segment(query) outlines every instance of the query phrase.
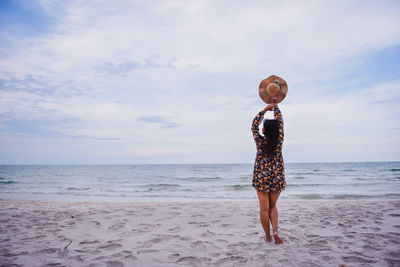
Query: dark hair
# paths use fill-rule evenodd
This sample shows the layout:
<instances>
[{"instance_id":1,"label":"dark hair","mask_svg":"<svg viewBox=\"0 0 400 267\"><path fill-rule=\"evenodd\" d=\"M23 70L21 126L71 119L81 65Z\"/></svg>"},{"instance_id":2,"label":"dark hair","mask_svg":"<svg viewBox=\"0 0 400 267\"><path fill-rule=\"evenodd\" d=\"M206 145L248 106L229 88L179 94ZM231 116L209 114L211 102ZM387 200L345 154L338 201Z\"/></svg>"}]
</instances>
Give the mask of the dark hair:
<instances>
[{"instance_id":1,"label":"dark hair","mask_svg":"<svg viewBox=\"0 0 400 267\"><path fill-rule=\"evenodd\" d=\"M278 143L279 137L279 123L277 120L273 119L265 119L263 124L264 128L263 131L264 137L264 141L262 149L263 153L267 155L273 155L275 151Z\"/></svg>"}]
</instances>

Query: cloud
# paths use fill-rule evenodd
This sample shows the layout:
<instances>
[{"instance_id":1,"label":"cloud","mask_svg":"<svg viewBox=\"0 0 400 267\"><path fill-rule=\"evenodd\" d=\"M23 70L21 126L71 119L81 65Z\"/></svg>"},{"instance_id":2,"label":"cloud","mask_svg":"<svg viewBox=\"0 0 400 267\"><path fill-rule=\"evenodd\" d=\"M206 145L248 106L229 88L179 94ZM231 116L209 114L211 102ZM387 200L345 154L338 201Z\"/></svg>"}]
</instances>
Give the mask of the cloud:
<instances>
[{"instance_id":1,"label":"cloud","mask_svg":"<svg viewBox=\"0 0 400 267\"><path fill-rule=\"evenodd\" d=\"M112 2L48 1L35 2L47 27L14 36L11 28L0 25L0 35L4 37L1 46L6 53L0 53L0 115L7 119L2 128L0 145L9 147L9 152L0 152L0 162L8 158L14 145L29 160L30 133L47 140L60 149L48 151L47 160L57 154L60 162L67 147L86 148L85 156L69 154L79 162L90 159L94 162L106 160L99 155L111 155L107 160L124 163L141 162L252 162L254 154L254 145L249 132L249 124L254 116L264 105L258 96L258 84L266 76L273 73L286 78L289 85L289 93L282 106L286 120L287 136L285 143L286 157L289 161L341 160L341 152L353 161L375 159L379 145L386 148L377 154L383 159L397 159L400 155L392 148L400 142L394 131L376 130L393 128L400 124L398 102L398 72L400 33L396 28L400 23L400 4L392 1L369 2L361 1L308 1L300 4L296 1L283 1L277 2L253 1L245 4L239 1L116 1ZM70 136L93 138L93 142L83 144ZM386 141L379 140L380 134L386 136ZM46 155L41 159L46 162Z\"/></svg>"},{"instance_id":2,"label":"cloud","mask_svg":"<svg viewBox=\"0 0 400 267\"><path fill-rule=\"evenodd\" d=\"M108 62L103 65L103 66L98 68L99 70L108 72L109 73L120 73L127 72L133 69L141 67L141 64L137 62L131 61L132 62L127 62L116 64L115 64Z\"/></svg>"},{"instance_id":3,"label":"cloud","mask_svg":"<svg viewBox=\"0 0 400 267\"><path fill-rule=\"evenodd\" d=\"M156 115L157 116L143 116L139 117L137 121L140 122L150 123L154 123L161 124L163 128L173 128L177 127L182 126L181 124L174 122L168 121L164 118L160 116Z\"/></svg>"},{"instance_id":4,"label":"cloud","mask_svg":"<svg viewBox=\"0 0 400 267\"><path fill-rule=\"evenodd\" d=\"M173 62L177 59L171 59L164 63L156 62L159 57L155 56L151 56L153 57L146 58L143 63L132 61L128 62L124 62L115 64L110 62L105 63L103 66L96 68L100 71L104 71L107 72L111 74L116 74L128 72L134 69L143 68L174 68Z\"/></svg>"},{"instance_id":5,"label":"cloud","mask_svg":"<svg viewBox=\"0 0 400 267\"><path fill-rule=\"evenodd\" d=\"M142 116L144 117L139 117L138 120L139 122L156 123L163 123L165 122L163 118L160 116Z\"/></svg>"}]
</instances>

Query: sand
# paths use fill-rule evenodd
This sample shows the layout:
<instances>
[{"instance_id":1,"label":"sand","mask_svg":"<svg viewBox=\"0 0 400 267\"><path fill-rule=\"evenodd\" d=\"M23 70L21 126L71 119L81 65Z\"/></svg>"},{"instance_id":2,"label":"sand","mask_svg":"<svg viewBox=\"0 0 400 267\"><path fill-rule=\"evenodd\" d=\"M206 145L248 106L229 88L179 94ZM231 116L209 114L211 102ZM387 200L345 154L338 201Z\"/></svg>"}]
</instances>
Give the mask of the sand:
<instances>
[{"instance_id":1,"label":"sand","mask_svg":"<svg viewBox=\"0 0 400 267\"><path fill-rule=\"evenodd\" d=\"M400 266L400 200L364 201L338 201L334 202L314 201L282 201L278 203L279 213L279 228L284 244L280 245L264 242L262 228L258 221L258 202L192 203L68 203L0 201L0 261L2 266L165 266L339 266L344 263L348 266Z\"/></svg>"}]
</instances>

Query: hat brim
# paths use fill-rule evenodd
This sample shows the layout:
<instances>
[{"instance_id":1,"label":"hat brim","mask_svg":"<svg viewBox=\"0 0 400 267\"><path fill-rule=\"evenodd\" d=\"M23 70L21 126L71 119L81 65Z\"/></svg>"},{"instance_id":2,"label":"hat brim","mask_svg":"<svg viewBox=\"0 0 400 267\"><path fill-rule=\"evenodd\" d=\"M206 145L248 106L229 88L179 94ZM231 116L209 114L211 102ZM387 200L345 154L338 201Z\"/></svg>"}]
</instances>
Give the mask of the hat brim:
<instances>
[{"instance_id":1,"label":"hat brim","mask_svg":"<svg viewBox=\"0 0 400 267\"><path fill-rule=\"evenodd\" d=\"M278 103L282 102L284 98L285 98L288 91L288 87L286 81L283 79L275 75L272 75L262 81L261 82L259 86L259 94L261 98L265 103L269 104L273 103L273 98L276 97L277 99L276 103ZM267 88L269 84L275 81L275 80L279 80L280 84L280 90L277 94L276 96L272 96L267 92Z\"/></svg>"}]
</instances>

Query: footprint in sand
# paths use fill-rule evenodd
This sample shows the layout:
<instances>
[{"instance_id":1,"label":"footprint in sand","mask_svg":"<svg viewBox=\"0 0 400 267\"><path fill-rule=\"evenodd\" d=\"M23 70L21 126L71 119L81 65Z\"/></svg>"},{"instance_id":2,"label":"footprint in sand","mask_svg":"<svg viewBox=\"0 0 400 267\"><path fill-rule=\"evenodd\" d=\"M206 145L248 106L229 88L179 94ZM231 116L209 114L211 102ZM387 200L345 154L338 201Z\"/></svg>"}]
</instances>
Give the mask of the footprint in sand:
<instances>
[{"instance_id":1,"label":"footprint in sand","mask_svg":"<svg viewBox=\"0 0 400 267\"><path fill-rule=\"evenodd\" d=\"M146 247L150 247L155 244L159 243L164 239L160 238L154 238L149 240L144 242L140 242L141 244L141 246Z\"/></svg>"},{"instance_id":2,"label":"footprint in sand","mask_svg":"<svg viewBox=\"0 0 400 267\"><path fill-rule=\"evenodd\" d=\"M137 260L137 257L136 257L132 255L128 255L124 257L125 259L133 261Z\"/></svg>"},{"instance_id":3,"label":"footprint in sand","mask_svg":"<svg viewBox=\"0 0 400 267\"><path fill-rule=\"evenodd\" d=\"M365 245L361 247L365 250L378 251L382 250L382 249L376 246Z\"/></svg>"},{"instance_id":4,"label":"footprint in sand","mask_svg":"<svg viewBox=\"0 0 400 267\"><path fill-rule=\"evenodd\" d=\"M188 236L181 236L179 239L183 241L189 241L193 240L193 238Z\"/></svg>"},{"instance_id":5,"label":"footprint in sand","mask_svg":"<svg viewBox=\"0 0 400 267\"><path fill-rule=\"evenodd\" d=\"M62 252L61 251L61 249L51 248L46 248L39 250L35 251L32 253L30 254L35 255L50 254L54 254Z\"/></svg>"},{"instance_id":6,"label":"footprint in sand","mask_svg":"<svg viewBox=\"0 0 400 267\"><path fill-rule=\"evenodd\" d=\"M122 252L116 253L106 257L109 258L114 258L121 259L123 258L129 260L137 260L137 257L133 256L131 251L123 250Z\"/></svg>"},{"instance_id":7,"label":"footprint in sand","mask_svg":"<svg viewBox=\"0 0 400 267\"><path fill-rule=\"evenodd\" d=\"M202 234L200 235L203 237L211 237L215 236L215 233L208 230Z\"/></svg>"},{"instance_id":8,"label":"footprint in sand","mask_svg":"<svg viewBox=\"0 0 400 267\"><path fill-rule=\"evenodd\" d=\"M92 220L93 221L89 221L92 223L96 225L96 226L100 226L102 224L100 222Z\"/></svg>"},{"instance_id":9,"label":"footprint in sand","mask_svg":"<svg viewBox=\"0 0 400 267\"><path fill-rule=\"evenodd\" d=\"M138 224L141 226L155 228L156 226L160 226L160 224L155 224L143 223Z\"/></svg>"},{"instance_id":10,"label":"footprint in sand","mask_svg":"<svg viewBox=\"0 0 400 267\"><path fill-rule=\"evenodd\" d=\"M244 257L238 256L231 256L227 257L220 259L216 262L215 261L215 265L230 264L234 265L238 265L240 263L245 263L248 259Z\"/></svg>"},{"instance_id":11,"label":"footprint in sand","mask_svg":"<svg viewBox=\"0 0 400 267\"><path fill-rule=\"evenodd\" d=\"M38 235L36 236L23 238L20 240L24 240L37 239L45 238L47 236L43 235Z\"/></svg>"},{"instance_id":12,"label":"footprint in sand","mask_svg":"<svg viewBox=\"0 0 400 267\"><path fill-rule=\"evenodd\" d=\"M108 214L112 212L110 211L106 210L102 210L103 215L104 214Z\"/></svg>"},{"instance_id":13,"label":"footprint in sand","mask_svg":"<svg viewBox=\"0 0 400 267\"><path fill-rule=\"evenodd\" d=\"M316 243L312 243L310 244L306 244L305 247L314 251L330 251L331 249L332 248L328 246L324 246L320 244Z\"/></svg>"},{"instance_id":14,"label":"footprint in sand","mask_svg":"<svg viewBox=\"0 0 400 267\"><path fill-rule=\"evenodd\" d=\"M74 256L68 258L69 262L71 260L81 262L85 262L85 260L84 260L82 255L78 255Z\"/></svg>"},{"instance_id":15,"label":"footprint in sand","mask_svg":"<svg viewBox=\"0 0 400 267\"><path fill-rule=\"evenodd\" d=\"M201 249L205 249L206 247L206 245L201 241L194 241L196 242L192 242L191 245L192 248Z\"/></svg>"},{"instance_id":16,"label":"footprint in sand","mask_svg":"<svg viewBox=\"0 0 400 267\"><path fill-rule=\"evenodd\" d=\"M7 249L7 253L1 254L5 257L14 257L26 255L27 255L31 254L27 252L15 253L8 252L8 251Z\"/></svg>"},{"instance_id":17,"label":"footprint in sand","mask_svg":"<svg viewBox=\"0 0 400 267\"><path fill-rule=\"evenodd\" d=\"M167 241L175 239L179 239L180 236L178 235L162 234L161 235L157 235L157 237L163 239L161 240Z\"/></svg>"},{"instance_id":18,"label":"footprint in sand","mask_svg":"<svg viewBox=\"0 0 400 267\"><path fill-rule=\"evenodd\" d=\"M327 239L331 241L335 241L342 238L342 236L331 236Z\"/></svg>"},{"instance_id":19,"label":"footprint in sand","mask_svg":"<svg viewBox=\"0 0 400 267\"><path fill-rule=\"evenodd\" d=\"M155 208L149 207L145 207L144 210L154 212L155 210Z\"/></svg>"},{"instance_id":20,"label":"footprint in sand","mask_svg":"<svg viewBox=\"0 0 400 267\"><path fill-rule=\"evenodd\" d=\"M183 257L177 260L176 262L179 263L186 263L192 266L197 264L201 263L201 260L199 258L191 256L186 256L188 257Z\"/></svg>"},{"instance_id":21,"label":"footprint in sand","mask_svg":"<svg viewBox=\"0 0 400 267\"><path fill-rule=\"evenodd\" d=\"M208 223L201 223L203 224L199 224L195 227L198 228L204 227L208 227L211 225Z\"/></svg>"},{"instance_id":22,"label":"footprint in sand","mask_svg":"<svg viewBox=\"0 0 400 267\"><path fill-rule=\"evenodd\" d=\"M128 216L132 216L136 215L136 212L134 211L128 211L126 212Z\"/></svg>"},{"instance_id":23,"label":"footprint in sand","mask_svg":"<svg viewBox=\"0 0 400 267\"><path fill-rule=\"evenodd\" d=\"M145 250L141 250L137 251L137 254L154 253L156 253L160 251L156 249L143 249Z\"/></svg>"},{"instance_id":24,"label":"footprint in sand","mask_svg":"<svg viewBox=\"0 0 400 267\"><path fill-rule=\"evenodd\" d=\"M170 254L168 257L168 259L173 260L175 260L180 257L180 254L178 253L172 253L174 254Z\"/></svg>"},{"instance_id":25,"label":"footprint in sand","mask_svg":"<svg viewBox=\"0 0 400 267\"><path fill-rule=\"evenodd\" d=\"M326 245L329 243L325 240L319 240L314 243L316 243L320 245Z\"/></svg>"},{"instance_id":26,"label":"footprint in sand","mask_svg":"<svg viewBox=\"0 0 400 267\"><path fill-rule=\"evenodd\" d=\"M116 249L122 247L122 245L118 243L115 243L111 241L109 241L108 244L98 246L98 249L108 249L106 250Z\"/></svg>"},{"instance_id":27,"label":"footprint in sand","mask_svg":"<svg viewBox=\"0 0 400 267\"><path fill-rule=\"evenodd\" d=\"M259 232L250 232L252 233L248 233L245 235L250 236L254 236L259 234Z\"/></svg>"},{"instance_id":28,"label":"footprint in sand","mask_svg":"<svg viewBox=\"0 0 400 267\"><path fill-rule=\"evenodd\" d=\"M217 252L213 252L208 254L214 258L218 257L222 254Z\"/></svg>"},{"instance_id":29,"label":"footprint in sand","mask_svg":"<svg viewBox=\"0 0 400 267\"><path fill-rule=\"evenodd\" d=\"M398 239L394 238L396 239L389 239L389 241L397 245L400 244L400 241L399 243Z\"/></svg>"},{"instance_id":30,"label":"footprint in sand","mask_svg":"<svg viewBox=\"0 0 400 267\"><path fill-rule=\"evenodd\" d=\"M86 240L79 242L80 245L93 244L97 244L101 242L98 240Z\"/></svg>"},{"instance_id":31,"label":"footprint in sand","mask_svg":"<svg viewBox=\"0 0 400 267\"><path fill-rule=\"evenodd\" d=\"M376 261L371 259L368 259L364 257L354 256L344 256L343 259L346 263L361 263L365 264L369 263L372 264L376 263Z\"/></svg>"},{"instance_id":32,"label":"footprint in sand","mask_svg":"<svg viewBox=\"0 0 400 267\"><path fill-rule=\"evenodd\" d=\"M166 231L171 232L178 232L182 230L182 227L178 226L170 228Z\"/></svg>"},{"instance_id":33,"label":"footprint in sand","mask_svg":"<svg viewBox=\"0 0 400 267\"><path fill-rule=\"evenodd\" d=\"M192 224L196 225L197 228L204 227L209 227L210 225L209 223L205 222L190 222L187 224Z\"/></svg>"},{"instance_id":34,"label":"footprint in sand","mask_svg":"<svg viewBox=\"0 0 400 267\"><path fill-rule=\"evenodd\" d=\"M163 217L156 220L154 221L156 222L160 222L161 221L162 222L167 221L171 219L173 219L177 216L174 215L173 216Z\"/></svg>"},{"instance_id":35,"label":"footprint in sand","mask_svg":"<svg viewBox=\"0 0 400 267\"><path fill-rule=\"evenodd\" d=\"M118 230L122 228L124 228L125 224L124 222L120 222L120 223L115 224L107 228L110 230Z\"/></svg>"},{"instance_id":36,"label":"footprint in sand","mask_svg":"<svg viewBox=\"0 0 400 267\"><path fill-rule=\"evenodd\" d=\"M123 267L124 265L122 262L118 261L107 261L106 263L106 267Z\"/></svg>"},{"instance_id":37,"label":"footprint in sand","mask_svg":"<svg viewBox=\"0 0 400 267\"><path fill-rule=\"evenodd\" d=\"M228 240L222 239L217 239L214 241L225 243L225 244L230 242L226 241Z\"/></svg>"},{"instance_id":38,"label":"footprint in sand","mask_svg":"<svg viewBox=\"0 0 400 267\"><path fill-rule=\"evenodd\" d=\"M332 261L336 258L328 255L324 255L319 258L324 262L327 262ZM342 266L341 264L340 266Z\"/></svg>"}]
</instances>

